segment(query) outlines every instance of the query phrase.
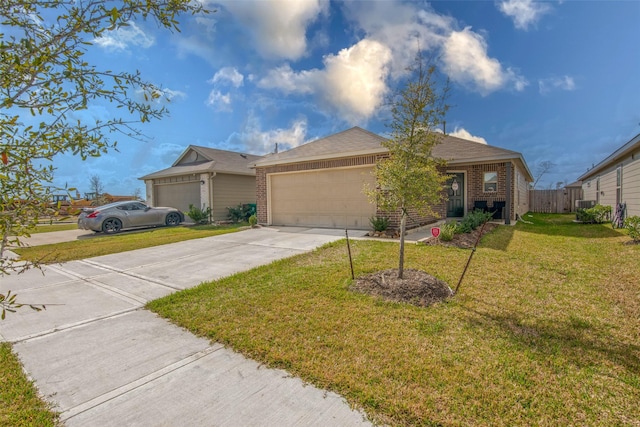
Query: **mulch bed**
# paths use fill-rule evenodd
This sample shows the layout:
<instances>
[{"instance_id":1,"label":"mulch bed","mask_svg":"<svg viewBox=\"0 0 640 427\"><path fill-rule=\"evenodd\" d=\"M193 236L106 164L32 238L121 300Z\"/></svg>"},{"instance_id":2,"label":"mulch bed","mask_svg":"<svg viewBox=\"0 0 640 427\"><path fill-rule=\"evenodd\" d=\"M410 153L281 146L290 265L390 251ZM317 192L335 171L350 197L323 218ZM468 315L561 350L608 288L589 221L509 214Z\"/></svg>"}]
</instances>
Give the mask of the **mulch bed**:
<instances>
[{"instance_id":1,"label":"mulch bed","mask_svg":"<svg viewBox=\"0 0 640 427\"><path fill-rule=\"evenodd\" d=\"M419 306L427 307L435 303L443 301L452 296L453 292L445 282L434 277L422 271L413 269L404 269L403 279L398 279L398 269L389 269L358 277L355 282L349 289L353 291L381 297L381 298L392 301L409 303Z\"/></svg>"},{"instance_id":2,"label":"mulch bed","mask_svg":"<svg viewBox=\"0 0 640 427\"><path fill-rule=\"evenodd\" d=\"M474 247L482 228L482 235L486 234L490 232L500 225L495 223L487 222L484 227L485 228L479 227L471 233L466 233L454 234L452 241L443 241L439 239L431 238L421 242L426 245L439 245L457 247L466 249Z\"/></svg>"},{"instance_id":3,"label":"mulch bed","mask_svg":"<svg viewBox=\"0 0 640 427\"><path fill-rule=\"evenodd\" d=\"M351 291L377 296L387 300L407 303L423 307L427 307L435 303L442 302L453 296L453 292L447 283L434 277L423 271L412 269L404 269L403 279L398 279L398 269L389 269L358 277L350 287ZM437 245L452 246L462 248L472 248L478 240L480 233L485 234L496 228L499 224L487 223L483 229L479 228L470 233L455 234L451 241L446 242L431 238L421 242L426 245Z\"/></svg>"}]
</instances>

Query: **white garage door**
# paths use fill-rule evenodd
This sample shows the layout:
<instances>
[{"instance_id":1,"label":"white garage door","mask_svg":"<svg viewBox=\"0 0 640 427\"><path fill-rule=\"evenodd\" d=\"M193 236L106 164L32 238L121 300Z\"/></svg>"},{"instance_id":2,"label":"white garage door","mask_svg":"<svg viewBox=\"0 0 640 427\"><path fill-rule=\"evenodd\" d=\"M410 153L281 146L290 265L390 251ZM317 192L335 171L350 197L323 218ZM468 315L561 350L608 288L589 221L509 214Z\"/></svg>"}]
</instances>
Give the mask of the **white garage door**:
<instances>
[{"instance_id":1,"label":"white garage door","mask_svg":"<svg viewBox=\"0 0 640 427\"><path fill-rule=\"evenodd\" d=\"M190 203L201 208L200 195L200 181L197 182L181 183L161 184L156 186L156 191L155 206L172 207L179 209L183 212L188 212Z\"/></svg>"},{"instance_id":2,"label":"white garage door","mask_svg":"<svg viewBox=\"0 0 640 427\"><path fill-rule=\"evenodd\" d=\"M370 203L363 190L366 182L373 189L375 180L372 174L372 167L360 168L334 169L269 175L270 181L269 192L270 196L271 224L277 225L306 226L336 228L365 229L370 227L369 218L376 214L375 204Z\"/></svg>"}]
</instances>

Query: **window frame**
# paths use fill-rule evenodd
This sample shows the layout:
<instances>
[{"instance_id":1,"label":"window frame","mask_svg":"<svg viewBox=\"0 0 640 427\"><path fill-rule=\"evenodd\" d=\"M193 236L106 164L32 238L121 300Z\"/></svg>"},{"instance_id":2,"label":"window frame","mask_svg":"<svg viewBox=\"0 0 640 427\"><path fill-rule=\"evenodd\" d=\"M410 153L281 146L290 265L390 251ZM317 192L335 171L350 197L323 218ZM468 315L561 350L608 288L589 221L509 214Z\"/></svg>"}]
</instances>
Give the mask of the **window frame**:
<instances>
[{"instance_id":1,"label":"window frame","mask_svg":"<svg viewBox=\"0 0 640 427\"><path fill-rule=\"evenodd\" d=\"M488 193L496 193L498 190L498 172L496 171L488 171L483 173L483 192ZM488 181L487 177L490 173L495 178Z\"/></svg>"}]
</instances>

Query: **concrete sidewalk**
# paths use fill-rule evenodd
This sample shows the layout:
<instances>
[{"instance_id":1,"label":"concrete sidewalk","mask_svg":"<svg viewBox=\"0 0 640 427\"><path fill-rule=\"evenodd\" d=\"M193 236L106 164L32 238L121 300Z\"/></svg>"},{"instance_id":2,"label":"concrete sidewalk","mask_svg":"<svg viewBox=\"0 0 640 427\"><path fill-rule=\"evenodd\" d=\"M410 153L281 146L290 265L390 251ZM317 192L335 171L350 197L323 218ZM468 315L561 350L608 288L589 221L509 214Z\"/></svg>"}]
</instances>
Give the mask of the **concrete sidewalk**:
<instances>
[{"instance_id":1,"label":"concrete sidewalk","mask_svg":"<svg viewBox=\"0 0 640 427\"><path fill-rule=\"evenodd\" d=\"M146 302L182 289L307 251L345 236L332 231L305 229L287 231L267 228L251 230L49 266L43 272L31 270L21 275L3 277L0 288L17 293L21 302L49 304L43 313L23 308L0 323L0 339L11 342L23 365L43 396L61 413L61 418L67 426L177 425L210 426L370 425L362 413L351 410L341 396L305 384L281 370L268 369L218 344L199 338L144 309Z\"/></svg>"}]
</instances>

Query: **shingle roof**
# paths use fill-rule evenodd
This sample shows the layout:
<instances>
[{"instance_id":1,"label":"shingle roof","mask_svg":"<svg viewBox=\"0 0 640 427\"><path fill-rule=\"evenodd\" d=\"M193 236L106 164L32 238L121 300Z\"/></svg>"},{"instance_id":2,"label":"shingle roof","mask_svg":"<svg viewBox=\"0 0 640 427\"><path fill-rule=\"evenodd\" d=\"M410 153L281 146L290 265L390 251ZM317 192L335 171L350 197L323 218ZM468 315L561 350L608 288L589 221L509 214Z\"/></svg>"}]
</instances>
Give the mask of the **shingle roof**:
<instances>
[{"instance_id":1,"label":"shingle roof","mask_svg":"<svg viewBox=\"0 0 640 427\"><path fill-rule=\"evenodd\" d=\"M386 138L358 127L354 127L345 131L316 140L310 142L281 153L267 155L255 163L256 167L321 159L349 157L357 155L379 153L383 153L387 151L381 144ZM447 135L432 150L432 156L446 160L451 164L467 163L509 159L519 159L528 172L528 169L521 154L517 152L489 145L463 139Z\"/></svg>"},{"instance_id":2,"label":"shingle roof","mask_svg":"<svg viewBox=\"0 0 640 427\"><path fill-rule=\"evenodd\" d=\"M434 157L441 158L451 163L457 163L473 161L514 158L522 155L517 152L485 144L446 135L438 145L434 146L432 153Z\"/></svg>"},{"instance_id":3,"label":"shingle roof","mask_svg":"<svg viewBox=\"0 0 640 427\"><path fill-rule=\"evenodd\" d=\"M199 146L190 145L178 158L171 167L144 176L138 179L144 180L188 174L214 172L244 175L255 175L255 170L251 169L250 166L262 157L260 156L229 151ZM203 159L198 161L189 163L184 161L189 153L194 152L199 153L198 159Z\"/></svg>"},{"instance_id":4,"label":"shingle roof","mask_svg":"<svg viewBox=\"0 0 640 427\"><path fill-rule=\"evenodd\" d=\"M262 163L270 164L277 163L287 163L316 158L326 158L345 157L367 152L378 152L382 153L387 151L380 143L386 139L378 135L358 127L353 128L319 139L304 144L283 152L269 154L256 162L256 166L261 166Z\"/></svg>"}]
</instances>

